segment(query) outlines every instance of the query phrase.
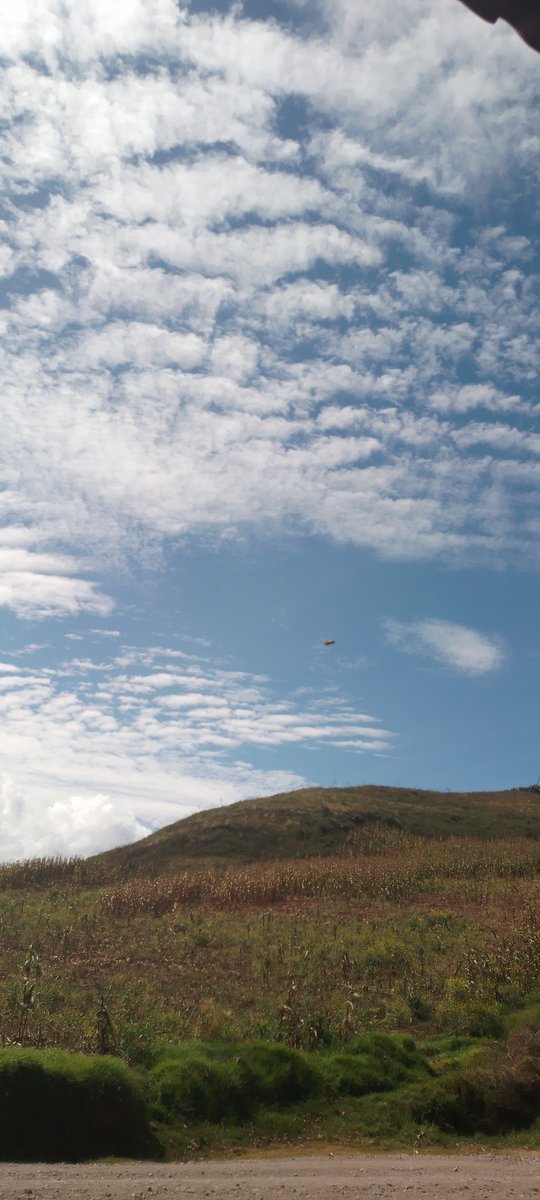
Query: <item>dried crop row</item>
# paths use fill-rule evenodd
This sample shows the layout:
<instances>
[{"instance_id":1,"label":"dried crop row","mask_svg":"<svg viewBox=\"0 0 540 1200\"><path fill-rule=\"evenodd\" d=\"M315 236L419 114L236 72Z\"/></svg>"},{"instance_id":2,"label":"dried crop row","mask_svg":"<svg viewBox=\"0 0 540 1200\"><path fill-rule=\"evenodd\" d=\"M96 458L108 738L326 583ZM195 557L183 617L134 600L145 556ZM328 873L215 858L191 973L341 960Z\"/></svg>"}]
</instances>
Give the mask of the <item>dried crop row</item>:
<instances>
[{"instance_id":1,"label":"dried crop row","mask_svg":"<svg viewBox=\"0 0 540 1200\"><path fill-rule=\"evenodd\" d=\"M115 918L146 914L159 917L185 906L207 904L218 909L241 906L267 906L296 899L369 899L396 902L407 901L445 881L473 881L476 887L481 881L534 879L540 869L540 844L526 840L513 842L465 843L459 839L436 843L402 834L392 848L386 846L377 854L300 860L223 869L213 868L185 871L155 879L141 878L104 888L101 899L102 911Z\"/></svg>"},{"instance_id":2,"label":"dried crop row","mask_svg":"<svg viewBox=\"0 0 540 1200\"><path fill-rule=\"evenodd\" d=\"M0 866L0 891L15 891L28 888L56 885L97 886L106 881L104 868L77 857L66 858L58 857L37 857L33 859L18 861Z\"/></svg>"}]
</instances>

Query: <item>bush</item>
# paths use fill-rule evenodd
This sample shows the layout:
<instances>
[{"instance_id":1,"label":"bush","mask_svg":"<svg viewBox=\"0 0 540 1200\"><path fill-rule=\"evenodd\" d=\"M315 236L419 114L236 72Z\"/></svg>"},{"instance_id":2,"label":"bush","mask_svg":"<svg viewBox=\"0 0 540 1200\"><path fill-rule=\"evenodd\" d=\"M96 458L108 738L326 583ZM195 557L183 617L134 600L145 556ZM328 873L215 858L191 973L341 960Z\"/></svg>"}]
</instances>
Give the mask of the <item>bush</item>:
<instances>
[{"instance_id":1,"label":"bush","mask_svg":"<svg viewBox=\"0 0 540 1200\"><path fill-rule=\"evenodd\" d=\"M395 1079L390 1080L387 1072L383 1067L364 1057L350 1054L334 1054L327 1060L328 1081L333 1084L340 1093L357 1096L368 1093L389 1090L395 1086Z\"/></svg>"},{"instance_id":2,"label":"bush","mask_svg":"<svg viewBox=\"0 0 540 1200\"><path fill-rule=\"evenodd\" d=\"M112 1058L90 1057L49 1050L11 1049L0 1050L0 1158L4 1160L33 1161L75 1161L110 1154L124 1156L155 1154L158 1146L149 1129L145 1102L136 1077L122 1062Z\"/></svg>"},{"instance_id":3,"label":"bush","mask_svg":"<svg viewBox=\"0 0 540 1200\"><path fill-rule=\"evenodd\" d=\"M296 1103L321 1093L324 1089L324 1078L320 1069L303 1053L280 1043L274 1044L254 1043L243 1054L240 1061L245 1086L255 1101L269 1105L283 1105Z\"/></svg>"},{"instance_id":4,"label":"bush","mask_svg":"<svg viewBox=\"0 0 540 1200\"><path fill-rule=\"evenodd\" d=\"M432 1089L417 1092L412 1101L411 1112L421 1121L432 1121L441 1128L460 1133L474 1133L481 1132L494 1135L530 1127L538 1115L540 1104L540 1026L531 1026L521 1030L511 1038L507 1050L475 1055L474 1060L460 1070L449 1074Z\"/></svg>"},{"instance_id":5,"label":"bush","mask_svg":"<svg viewBox=\"0 0 540 1200\"><path fill-rule=\"evenodd\" d=\"M249 1113L249 1099L243 1087L242 1077L237 1061L214 1061L201 1050L195 1050L188 1044L184 1053L163 1060L150 1071L149 1080L150 1097L154 1114L161 1120L182 1118L187 1122L208 1121L212 1122L231 1121L235 1123L244 1119Z\"/></svg>"},{"instance_id":6,"label":"bush","mask_svg":"<svg viewBox=\"0 0 540 1200\"><path fill-rule=\"evenodd\" d=\"M431 1070L411 1038L376 1033L355 1039L348 1053L307 1054L280 1043L248 1043L238 1046L190 1042L162 1051L163 1056L148 1074L153 1114L162 1121L183 1119L186 1123L209 1122L237 1122L253 1117L259 1107L269 1108L293 1105L324 1094L341 1093L355 1096L392 1090L407 1080L414 1080L427 1074Z\"/></svg>"},{"instance_id":7,"label":"bush","mask_svg":"<svg viewBox=\"0 0 540 1200\"><path fill-rule=\"evenodd\" d=\"M149 1072L149 1089L153 1112L161 1120L180 1117L187 1122L236 1122L248 1119L260 1105L267 1106L294 1104L324 1090L324 1080L321 1072L300 1052L280 1044L248 1043L240 1048L221 1045L210 1046L189 1042L165 1052L161 1061Z\"/></svg>"},{"instance_id":8,"label":"bush","mask_svg":"<svg viewBox=\"0 0 540 1200\"><path fill-rule=\"evenodd\" d=\"M343 1094L362 1095L371 1092L381 1092L393 1090L406 1080L429 1071L428 1065L410 1037L400 1038L382 1034L371 1034L355 1039L350 1052L335 1054L328 1057L326 1064L328 1082Z\"/></svg>"},{"instance_id":9,"label":"bush","mask_svg":"<svg viewBox=\"0 0 540 1200\"><path fill-rule=\"evenodd\" d=\"M504 1031L504 1019L502 1007L491 998L471 995L465 981L455 977L447 980L445 999L441 1008L441 1015L445 1023L454 1031L479 1038L499 1038Z\"/></svg>"}]
</instances>

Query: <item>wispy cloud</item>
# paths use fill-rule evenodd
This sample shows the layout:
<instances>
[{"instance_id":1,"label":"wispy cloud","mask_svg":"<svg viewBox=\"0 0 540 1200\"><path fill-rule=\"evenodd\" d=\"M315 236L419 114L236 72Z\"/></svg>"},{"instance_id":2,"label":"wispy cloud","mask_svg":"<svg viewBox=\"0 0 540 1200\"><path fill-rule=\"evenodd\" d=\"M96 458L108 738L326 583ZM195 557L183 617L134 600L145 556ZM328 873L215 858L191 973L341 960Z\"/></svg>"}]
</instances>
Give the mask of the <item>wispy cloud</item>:
<instances>
[{"instance_id":1,"label":"wispy cloud","mask_svg":"<svg viewBox=\"0 0 540 1200\"><path fill-rule=\"evenodd\" d=\"M306 778L275 764L274 752L292 747L339 747L358 754L375 753L390 749L394 737L376 718L358 710L344 699L318 691L305 697L277 695L271 681L264 676L226 669L204 657L152 646L145 650L127 650L106 662L75 658L54 669L13 668L7 662L0 667L0 716L2 727L2 763L6 777L0 814L1 853L13 856L67 850L83 854L143 835L143 826L161 825L211 805L303 785ZM265 766L255 766L249 759L254 751L266 753Z\"/></svg>"},{"instance_id":2,"label":"wispy cloud","mask_svg":"<svg viewBox=\"0 0 540 1200\"><path fill-rule=\"evenodd\" d=\"M435 618L428 618L414 622L408 623L391 620L384 621L384 629L390 643L409 654L430 658L462 674L473 676L482 676L500 668L506 657L504 647L499 637L484 634L463 625Z\"/></svg>"}]
</instances>

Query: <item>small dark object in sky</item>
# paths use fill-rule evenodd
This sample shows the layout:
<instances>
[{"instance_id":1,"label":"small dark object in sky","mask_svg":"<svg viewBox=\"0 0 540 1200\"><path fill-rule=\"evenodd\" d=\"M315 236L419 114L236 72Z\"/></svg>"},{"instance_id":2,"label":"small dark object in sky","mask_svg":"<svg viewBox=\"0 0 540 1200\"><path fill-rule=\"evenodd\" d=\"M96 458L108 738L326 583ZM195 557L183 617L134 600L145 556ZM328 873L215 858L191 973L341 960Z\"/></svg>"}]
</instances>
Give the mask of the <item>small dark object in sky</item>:
<instances>
[{"instance_id":1,"label":"small dark object in sky","mask_svg":"<svg viewBox=\"0 0 540 1200\"><path fill-rule=\"evenodd\" d=\"M324 641L324 645L326 646L330 646L335 645L335 640L333 639L328 639Z\"/></svg>"},{"instance_id":2,"label":"small dark object in sky","mask_svg":"<svg viewBox=\"0 0 540 1200\"><path fill-rule=\"evenodd\" d=\"M469 9L488 22L494 23L501 18L511 25L529 46L540 53L540 7L539 0L461 0Z\"/></svg>"}]
</instances>

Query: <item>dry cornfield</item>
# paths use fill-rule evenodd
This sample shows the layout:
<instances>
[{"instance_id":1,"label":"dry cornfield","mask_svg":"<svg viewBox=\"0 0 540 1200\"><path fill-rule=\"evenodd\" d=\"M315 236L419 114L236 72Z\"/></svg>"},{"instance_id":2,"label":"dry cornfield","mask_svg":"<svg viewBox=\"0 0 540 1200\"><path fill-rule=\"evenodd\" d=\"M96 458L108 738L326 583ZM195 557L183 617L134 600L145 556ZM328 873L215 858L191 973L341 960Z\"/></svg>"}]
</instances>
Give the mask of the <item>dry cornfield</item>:
<instances>
[{"instance_id":1,"label":"dry cornfield","mask_svg":"<svg viewBox=\"0 0 540 1200\"><path fill-rule=\"evenodd\" d=\"M402 833L394 833L383 841L378 853L354 853L354 846L339 856L227 868L206 868L150 879L140 878L103 889L102 908L113 916L132 916L139 912L160 916L184 905L205 904L218 908L274 905L293 899L307 898L341 900L377 899L406 902L433 889L438 879L447 883L477 884L493 880L535 879L540 869L540 844L527 839L511 842L466 842L458 838L438 843Z\"/></svg>"},{"instance_id":2,"label":"dry cornfield","mask_svg":"<svg viewBox=\"0 0 540 1200\"><path fill-rule=\"evenodd\" d=\"M142 875L105 885L77 861L18 864L0 872L0 979L1 1033L9 1040L18 1027L23 965L30 943L36 948L43 971L26 1034L28 1041L90 1049L99 997L104 996L120 1049L136 1060L152 1042L191 1037L281 1037L295 1045L337 1044L364 1030L395 1029L426 1033L444 1031L485 1036L497 1031L505 1011L538 998L540 947L539 887L540 843L534 840L426 839L391 829L359 834L338 856L223 868L195 868L152 878Z\"/></svg>"}]
</instances>

